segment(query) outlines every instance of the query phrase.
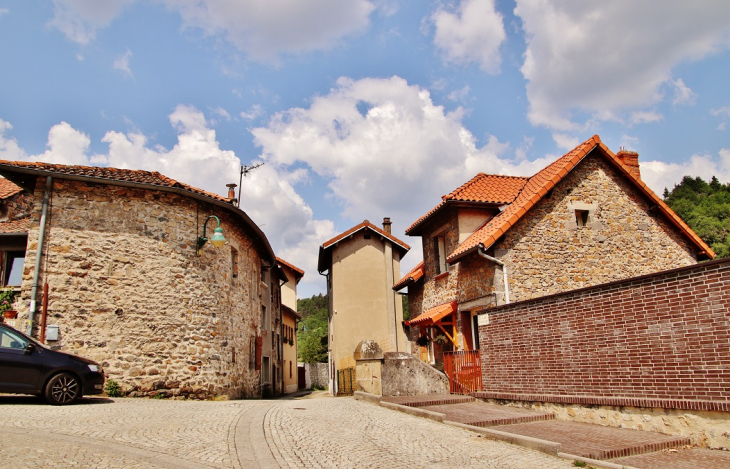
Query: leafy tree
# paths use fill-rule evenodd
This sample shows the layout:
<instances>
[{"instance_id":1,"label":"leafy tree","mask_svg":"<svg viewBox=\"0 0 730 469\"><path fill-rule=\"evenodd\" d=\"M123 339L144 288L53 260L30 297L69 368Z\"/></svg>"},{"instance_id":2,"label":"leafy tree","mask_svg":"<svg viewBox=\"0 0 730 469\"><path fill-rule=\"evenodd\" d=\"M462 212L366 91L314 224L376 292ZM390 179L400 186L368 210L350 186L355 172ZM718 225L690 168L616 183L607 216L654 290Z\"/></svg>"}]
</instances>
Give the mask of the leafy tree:
<instances>
[{"instance_id":1,"label":"leafy tree","mask_svg":"<svg viewBox=\"0 0 730 469\"><path fill-rule=\"evenodd\" d=\"M693 178L686 175L671 191L664 189L664 200L715 252L718 258L730 257L730 183L722 184L714 175L709 184L699 177Z\"/></svg>"},{"instance_id":2,"label":"leafy tree","mask_svg":"<svg viewBox=\"0 0 730 469\"><path fill-rule=\"evenodd\" d=\"M298 360L305 363L327 362L328 354L328 296L319 294L305 299L299 299L297 305L298 311L302 316L297 332L298 342Z\"/></svg>"}]
</instances>

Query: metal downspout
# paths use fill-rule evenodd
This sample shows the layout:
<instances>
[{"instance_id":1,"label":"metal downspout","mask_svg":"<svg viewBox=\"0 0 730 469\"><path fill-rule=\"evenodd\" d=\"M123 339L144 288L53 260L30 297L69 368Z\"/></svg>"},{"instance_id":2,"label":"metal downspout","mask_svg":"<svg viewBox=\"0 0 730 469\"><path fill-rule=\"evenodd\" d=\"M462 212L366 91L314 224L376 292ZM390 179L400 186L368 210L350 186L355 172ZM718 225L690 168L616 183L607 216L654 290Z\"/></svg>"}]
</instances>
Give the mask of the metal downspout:
<instances>
[{"instance_id":1,"label":"metal downspout","mask_svg":"<svg viewBox=\"0 0 730 469\"><path fill-rule=\"evenodd\" d=\"M486 254L483 245L480 244L477 250L478 254L482 257L487 259L499 265L503 273L503 277L505 298L505 303L508 304L510 303L508 283L508 279L507 268L505 264L501 261L493 257Z\"/></svg>"},{"instance_id":2,"label":"metal downspout","mask_svg":"<svg viewBox=\"0 0 730 469\"><path fill-rule=\"evenodd\" d=\"M32 332L34 316L36 312L36 301L42 254L45 235L49 197L52 190L52 176L46 176L46 186L42 206L39 235L34 269L28 322L27 331L27 335L31 336Z\"/></svg>"}]
</instances>

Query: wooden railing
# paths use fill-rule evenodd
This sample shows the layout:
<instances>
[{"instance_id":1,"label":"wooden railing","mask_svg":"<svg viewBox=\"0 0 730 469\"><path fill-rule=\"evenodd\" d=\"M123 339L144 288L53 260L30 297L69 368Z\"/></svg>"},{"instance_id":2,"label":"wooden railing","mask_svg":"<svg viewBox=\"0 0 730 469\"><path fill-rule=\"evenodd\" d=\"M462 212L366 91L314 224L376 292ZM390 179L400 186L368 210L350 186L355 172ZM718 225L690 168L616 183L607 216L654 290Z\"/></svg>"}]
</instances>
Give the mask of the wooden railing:
<instances>
[{"instance_id":1,"label":"wooden railing","mask_svg":"<svg viewBox=\"0 0 730 469\"><path fill-rule=\"evenodd\" d=\"M469 394L469 393L482 390L482 385L481 362L478 349L477 351L466 351L444 352L444 372L448 376L450 383L450 392L453 394Z\"/></svg>"}]
</instances>

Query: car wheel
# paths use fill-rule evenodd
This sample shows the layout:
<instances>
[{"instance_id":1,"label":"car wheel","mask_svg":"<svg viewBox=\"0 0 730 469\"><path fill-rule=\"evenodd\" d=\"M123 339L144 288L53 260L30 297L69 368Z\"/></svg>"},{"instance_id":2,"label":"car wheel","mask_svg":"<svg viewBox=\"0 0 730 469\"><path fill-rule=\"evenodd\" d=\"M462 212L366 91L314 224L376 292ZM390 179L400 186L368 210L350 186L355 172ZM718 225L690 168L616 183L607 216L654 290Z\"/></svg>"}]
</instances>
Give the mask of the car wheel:
<instances>
[{"instance_id":1,"label":"car wheel","mask_svg":"<svg viewBox=\"0 0 730 469\"><path fill-rule=\"evenodd\" d=\"M61 373L52 377L47 384L45 390L45 398L50 404L57 405L65 405L70 404L80 397L81 393L81 385L79 381L74 375L67 373Z\"/></svg>"}]
</instances>

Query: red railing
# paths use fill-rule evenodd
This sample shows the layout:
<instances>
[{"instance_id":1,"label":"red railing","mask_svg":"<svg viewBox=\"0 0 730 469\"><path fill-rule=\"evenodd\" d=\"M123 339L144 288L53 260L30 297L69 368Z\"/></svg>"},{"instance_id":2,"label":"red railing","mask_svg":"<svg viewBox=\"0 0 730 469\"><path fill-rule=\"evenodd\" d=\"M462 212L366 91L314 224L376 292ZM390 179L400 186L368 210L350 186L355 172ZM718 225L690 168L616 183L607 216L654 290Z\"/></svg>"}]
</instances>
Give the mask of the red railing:
<instances>
[{"instance_id":1,"label":"red railing","mask_svg":"<svg viewBox=\"0 0 730 469\"><path fill-rule=\"evenodd\" d=\"M467 394L477 391L481 391L482 385L481 362L478 349L475 351L466 351L444 352L444 372L448 376L450 383L450 392L453 394Z\"/></svg>"}]
</instances>

